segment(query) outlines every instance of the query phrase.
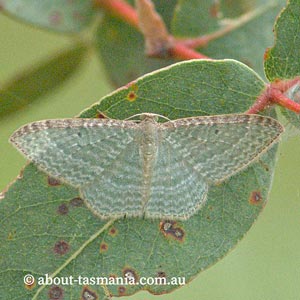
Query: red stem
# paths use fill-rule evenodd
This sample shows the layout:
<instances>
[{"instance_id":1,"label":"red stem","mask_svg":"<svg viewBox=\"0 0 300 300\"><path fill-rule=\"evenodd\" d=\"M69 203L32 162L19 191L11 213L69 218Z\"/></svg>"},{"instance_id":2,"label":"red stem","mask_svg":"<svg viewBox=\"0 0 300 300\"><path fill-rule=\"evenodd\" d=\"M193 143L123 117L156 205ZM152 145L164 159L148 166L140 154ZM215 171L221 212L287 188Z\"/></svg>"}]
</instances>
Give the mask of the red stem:
<instances>
[{"instance_id":1,"label":"red stem","mask_svg":"<svg viewBox=\"0 0 300 300\"><path fill-rule=\"evenodd\" d=\"M173 46L169 51L172 57L179 59L184 59L182 60L191 59L210 59L210 58L194 50L189 48L182 44L177 42Z\"/></svg>"},{"instance_id":2,"label":"red stem","mask_svg":"<svg viewBox=\"0 0 300 300\"><path fill-rule=\"evenodd\" d=\"M95 5L108 11L112 14L139 30L138 19L138 15L133 7L123 0L94 0ZM182 59L208 59L208 57L194 50L180 42L176 42L173 47L169 51L169 52L173 58Z\"/></svg>"},{"instance_id":3,"label":"red stem","mask_svg":"<svg viewBox=\"0 0 300 300\"><path fill-rule=\"evenodd\" d=\"M293 86L298 83L300 83L300 76L299 78L298 76L293 79L289 80L283 80L275 81L271 83L272 87L276 88L283 92L287 91L287 90Z\"/></svg>"},{"instance_id":4,"label":"red stem","mask_svg":"<svg viewBox=\"0 0 300 300\"><path fill-rule=\"evenodd\" d=\"M288 88L289 88L298 81L294 79L289 82L285 81L285 82L281 81L272 83L268 85L264 92L257 98L257 100L250 108L246 113L249 114L255 114L259 112L264 110L268 105L276 103L288 109L297 113L300 113L300 104L294 101L289 98L284 94Z\"/></svg>"},{"instance_id":5,"label":"red stem","mask_svg":"<svg viewBox=\"0 0 300 300\"><path fill-rule=\"evenodd\" d=\"M270 97L272 100L274 102L288 109L297 113L300 113L300 104L292 100L283 94L280 90L276 89L271 89L270 92Z\"/></svg>"},{"instance_id":6,"label":"red stem","mask_svg":"<svg viewBox=\"0 0 300 300\"><path fill-rule=\"evenodd\" d=\"M288 81L280 81L269 84L263 93L259 96L257 100L253 105L246 113L251 114L257 113L265 109L268 105L276 103L284 107L297 113L300 113L300 104L290 99L283 93L296 82L299 82L299 76L296 79ZM124 0L94 0L94 4L98 7L102 8L139 30L139 25L138 16L136 10ZM176 40L169 51L170 55L174 58L185 60L186 59L210 59L210 58L190 48L197 46L202 46L209 42L209 35L195 39L183 40Z\"/></svg>"},{"instance_id":7,"label":"red stem","mask_svg":"<svg viewBox=\"0 0 300 300\"><path fill-rule=\"evenodd\" d=\"M124 21L129 24L138 29L138 17L136 12L134 8L125 1L123 0L94 0L94 4L98 7L102 8L108 11L112 14L116 16Z\"/></svg>"},{"instance_id":8,"label":"red stem","mask_svg":"<svg viewBox=\"0 0 300 300\"><path fill-rule=\"evenodd\" d=\"M250 107L248 111L244 112L247 114L255 114L263 110L270 104L270 100L268 96L268 88L259 96L258 97L255 103Z\"/></svg>"}]
</instances>

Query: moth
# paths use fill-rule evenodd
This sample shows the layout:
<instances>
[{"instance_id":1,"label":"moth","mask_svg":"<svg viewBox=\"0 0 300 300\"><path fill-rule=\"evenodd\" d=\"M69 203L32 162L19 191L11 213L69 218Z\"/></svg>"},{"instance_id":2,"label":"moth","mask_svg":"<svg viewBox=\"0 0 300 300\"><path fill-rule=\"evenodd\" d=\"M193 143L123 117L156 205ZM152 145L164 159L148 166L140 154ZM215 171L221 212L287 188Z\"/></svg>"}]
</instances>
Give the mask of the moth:
<instances>
[{"instance_id":1,"label":"moth","mask_svg":"<svg viewBox=\"0 0 300 300\"><path fill-rule=\"evenodd\" d=\"M74 118L70 119L45 120L31 123L20 128L10 138L11 143L28 159L49 175L78 189L81 196L92 211L102 218L136 217L141 216L148 218L187 219L203 206L207 198L209 186L217 184L244 169L276 143L284 130L281 124L273 118L257 115L238 114L194 117L158 122L159 115L151 113L142 113L139 120L89 119Z\"/></svg>"}]
</instances>

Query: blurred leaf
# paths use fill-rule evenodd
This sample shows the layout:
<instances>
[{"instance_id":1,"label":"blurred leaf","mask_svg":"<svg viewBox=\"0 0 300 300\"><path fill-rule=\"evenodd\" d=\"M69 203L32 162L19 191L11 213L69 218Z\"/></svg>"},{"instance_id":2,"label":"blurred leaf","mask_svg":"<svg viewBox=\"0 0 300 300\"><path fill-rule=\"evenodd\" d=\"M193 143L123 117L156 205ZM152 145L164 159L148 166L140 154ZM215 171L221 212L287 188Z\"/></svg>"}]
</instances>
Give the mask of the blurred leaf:
<instances>
[{"instance_id":1,"label":"blurred leaf","mask_svg":"<svg viewBox=\"0 0 300 300\"><path fill-rule=\"evenodd\" d=\"M260 1L254 0L214 0L213 3L220 3L221 16L225 18L234 18L239 16L253 9L258 5ZM268 1L264 1L262 2L266 2Z\"/></svg>"},{"instance_id":2,"label":"blurred leaf","mask_svg":"<svg viewBox=\"0 0 300 300\"><path fill-rule=\"evenodd\" d=\"M170 60L151 58L146 58L145 53L144 36L131 26L116 18L110 15L106 14L98 28L96 39L96 46L104 64L110 79L114 86L118 87L123 85L143 74L165 66L170 64L175 61ZM173 0L169 1L156 0L154 1L156 9L163 18L169 28L170 16L173 12L175 5L177 1ZM132 3L135 1L128 1Z\"/></svg>"},{"instance_id":3,"label":"blurred leaf","mask_svg":"<svg viewBox=\"0 0 300 300\"><path fill-rule=\"evenodd\" d=\"M175 36L184 37L195 37L210 33L218 29L222 28L222 20L230 18L236 18L243 14L255 9L257 5L256 0L247 1L243 0L211 0L207 1L201 0L179 0L175 13L172 25L172 31Z\"/></svg>"},{"instance_id":4,"label":"blurred leaf","mask_svg":"<svg viewBox=\"0 0 300 300\"><path fill-rule=\"evenodd\" d=\"M264 4L259 3L254 7L252 1L245 5L245 1L238 1L244 9L252 7L249 11L242 11L246 15L241 19L228 19L225 26L231 22L232 25L238 24L238 27L213 40L205 47L199 48L200 52L210 57L217 59L232 58L240 61L246 64L252 68L262 76L264 75L262 62L265 49L273 42L272 29L275 17L286 2L284 1L271 1ZM184 35L188 37L194 37L220 30L222 29L221 22L223 18L216 19L204 12L205 16L199 15L202 10L202 0L194 0L192 1L180 1L181 5L176 12L172 26L172 32L175 36L180 35ZM223 1L221 7L224 11L224 17L232 14L237 16L235 11L236 7L232 5L229 13L229 7L225 10ZM192 3L199 9L191 9ZM189 24L191 19L194 24ZM184 12L189 8L189 12ZM212 21L207 21L208 17ZM209 2L212 6L213 1Z\"/></svg>"},{"instance_id":5,"label":"blurred leaf","mask_svg":"<svg viewBox=\"0 0 300 300\"><path fill-rule=\"evenodd\" d=\"M179 0L178 4L176 8L172 25L172 31L175 36L182 37L186 37L199 36L202 34L206 34L219 28L219 20L218 16L220 7L219 1L209 0L211 1L195 0Z\"/></svg>"},{"instance_id":6,"label":"blurred leaf","mask_svg":"<svg viewBox=\"0 0 300 300\"><path fill-rule=\"evenodd\" d=\"M147 58L145 55L144 37L130 26L116 18L106 16L103 21L97 32L97 47L110 80L115 87L121 86L141 75L151 71L165 66L171 63L171 60L167 60L152 58Z\"/></svg>"},{"instance_id":7,"label":"blurred leaf","mask_svg":"<svg viewBox=\"0 0 300 300\"><path fill-rule=\"evenodd\" d=\"M0 204L1 229L0 234L0 282L4 282L8 288L1 290L6 299L19 298L29 300L38 292L41 293L33 299L47 299L54 286L34 287L24 287L23 277L27 272L39 277L47 273L62 277L71 275L75 278L80 275L89 277L110 276L124 277L128 272L137 278L146 277L166 277L167 281L174 277L185 277L187 282L191 280L200 272L216 262L235 246L251 226L266 203L274 169L276 146L244 171L232 177L222 184L210 187L207 203L200 211L186 221L168 222L169 227L163 227L165 221L134 218L121 219L105 223L91 213L80 200L75 189L49 180L45 174L37 170L33 164L27 165L21 178L11 185ZM264 87L263 81L252 71L244 65L234 61L200 61L196 60L177 64L165 69L154 72L138 79L128 87L124 87L105 97L97 104L82 113L80 117L95 117L102 113L106 114L113 118L124 118L140 112L156 112L173 119L182 117L212 114L241 112L247 109ZM139 290L146 289L153 293L160 294L174 290L178 285L132 285L120 286L116 285L107 287L113 296L129 295ZM64 293L64 299L84 299L81 294L87 289L96 296L102 291L99 285L84 286L74 285L58 285L56 292Z\"/></svg>"},{"instance_id":8,"label":"blurred leaf","mask_svg":"<svg viewBox=\"0 0 300 300\"><path fill-rule=\"evenodd\" d=\"M74 74L81 64L87 52L87 47L82 44L77 44L52 58L45 61L36 66L29 68L26 70L16 78L12 80L0 90L0 117L6 116L10 113L14 113L29 104L45 95L61 85Z\"/></svg>"},{"instance_id":9,"label":"blurred leaf","mask_svg":"<svg viewBox=\"0 0 300 300\"><path fill-rule=\"evenodd\" d=\"M286 8L282 12L278 18L275 25L275 45L266 52L265 59L265 71L267 78L271 81L278 79L288 79L300 75L300 0L290 0Z\"/></svg>"},{"instance_id":10,"label":"blurred leaf","mask_svg":"<svg viewBox=\"0 0 300 300\"><path fill-rule=\"evenodd\" d=\"M93 1L91 0L33 0L26 1L20 0L1 0L1 6L4 11L18 18L34 25L57 31L66 32L77 32L84 28L89 23L96 12L93 8Z\"/></svg>"}]
</instances>

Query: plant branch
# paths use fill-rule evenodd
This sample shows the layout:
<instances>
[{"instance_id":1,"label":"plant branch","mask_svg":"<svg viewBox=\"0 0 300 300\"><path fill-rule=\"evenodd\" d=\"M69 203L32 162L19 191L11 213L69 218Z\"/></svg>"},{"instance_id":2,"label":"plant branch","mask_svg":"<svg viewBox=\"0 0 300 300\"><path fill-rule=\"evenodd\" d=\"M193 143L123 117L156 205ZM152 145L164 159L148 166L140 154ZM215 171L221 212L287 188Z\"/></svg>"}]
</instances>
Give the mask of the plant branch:
<instances>
[{"instance_id":1,"label":"plant branch","mask_svg":"<svg viewBox=\"0 0 300 300\"><path fill-rule=\"evenodd\" d=\"M146 43L146 52L149 56L153 56L162 58L169 57L181 60L196 59L210 59L210 58L192 49L206 45L211 41L221 37L238 28L248 23L252 20L271 8L275 4L268 4L246 13L234 20L229 20L226 26L217 31L207 35L192 39L176 39L168 33L165 25L162 19L155 10L153 3L149 0L137 0L138 12L124 0L94 0L95 6L103 9L127 23L143 33ZM250 109L245 113L252 114L261 112L268 106L275 103L295 112L300 114L300 104L286 96L286 91L295 84L300 84L300 78L285 81L283 80L275 82L269 84Z\"/></svg>"},{"instance_id":2,"label":"plant branch","mask_svg":"<svg viewBox=\"0 0 300 300\"><path fill-rule=\"evenodd\" d=\"M134 8L125 1L123 0L94 0L94 5L107 11L113 15L119 18L125 22L138 29L139 28L138 23L138 17L136 12Z\"/></svg>"},{"instance_id":3,"label":"plant branch","mask_svg":"<svg viewBox=\"0 0 300 300\"><path fill-rule=\"evenodd\" d=\"M169 52L173 58L176 58L181 60L198 59L212 59L207 56L194 50L180 43L177 42L176 41L171 49L169 49Z\"/></svg>"},{"instance_id":4,"label":"plant branch","mask_svg":"<svg viewBox=\"0 0 300 300\"><path fill-rule=\"evenodd\" d=\"M300 104L292 100L285 95L279 90L275 89L272 89L270 93L270 97L274 103L276 103L286 108L299 114L300 112Z\"/></svg>"},{"instance_id":5,"label":"plant branch","mask_svg":"<svg viewBox=\"0 0 300 300\"><path fill-rule=\"evenodd\" d=\"M247 114L255 114L259 113L259 112L264 110L266 107L270 105L270 100L268 96L268 88L259 96L258 97L254 104L250 107L248 111L244 112Z\"/></svg>"},{"instance_id":6,"label":"plant branch","mask_svg":"<svg viewBox=\"0 0 300 300\"><path fill-rule=\"evenodd\" d=\"M124 0L94 0L94 4L95 6L105 10L115 16L137 29L141 31L139 24L139 20L138 15L135 9ZM168 48L168 53L171 57L182 60L183 59L208 59L208 57L190 48L189 46L185 45L179 41L174 42L173 45ZM170 39L174 38L170 35ZM161 52L164 53L164 51Z\"/></svg>"},{"instance_id":7,"label":"plant branch","mask_svg":"<svg viewBox=\"0 0 300 300\"><path fill-rule=\"evenodd\" d=\"M268 106L272 104L278 104L285 108L300 114L300 104L292 99L291 100L292 96L287 96L288 92L296 85L300 85L300 78L297 77L291 80L284 80L273 82L267 85L266 89L263 92L257 99L257 101L250 108L246 113L250 114L254 114L264 110Z\"/></svg>"}]
</instances>

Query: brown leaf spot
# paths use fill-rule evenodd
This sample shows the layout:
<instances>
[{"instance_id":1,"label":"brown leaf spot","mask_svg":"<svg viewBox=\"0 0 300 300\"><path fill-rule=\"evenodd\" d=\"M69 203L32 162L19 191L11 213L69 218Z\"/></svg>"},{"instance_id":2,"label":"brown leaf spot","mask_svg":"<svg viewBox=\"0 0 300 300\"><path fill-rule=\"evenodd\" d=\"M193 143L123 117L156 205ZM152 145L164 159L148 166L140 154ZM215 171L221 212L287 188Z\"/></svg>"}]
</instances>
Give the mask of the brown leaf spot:
<instances>
[{"instance_id":1,"label":"brown leaf spot","mask_svg":"<svg viewBox=\"0 0 300 300\"><path fill-rule=\"evenodd\" d=\"M270 52L271 48L267 48L264 53L264 61L268 60L270 56Z\"/></svg>"},{"instance_id":2,"label":"brown leaf spot","mask_svg":"<svg viewBox=\"0 0 300 300\"><path fill-rule=\"evenodd\" d=\"M123 274L123 277L129 279L127 280L132 280L133 278L134 282L137 282L138 280L138 276L136 272L133 268L127 267L126 267L122 270Z\"/></svg>"},{"instance_id":3,"label":"brown leaf spot","mask_svg":"<svg viewBox=\"0 0 300 300\"><path fill-rule=\"evenodd\" d=\"M62 300L63 298L63 289L61 287L57 286L52 286L49 290L48 295L49 299L52 300Z\"/></svg>"},{"instance_id":4,"label":"brown leaf spot","mask_svg":"<svg viewBox=\"0 0 300 300\"><path fill-rule=\"evenodd\" d=\"M12 230L14 231L9 232L7 239L9 240L13 240L14 239L16 234L16 230Z\"/></svg>"},{"instance_id":5,"label":"brown leaf spot","mask_svg":"<svg viewBox=\"0 0 300 300\"><path fill-rule=\"evenodd\" d=\"M157 273L157 277L164 278L166 278L166 273L163 271L158 271Z\"/></svg>"},{"instance_id":6,"label":"brown leaf spot","mask_svg":"<svg viewBox=\"0 0 300 300\"><path fill-rule=\"evenodd\" d=\"M136 91L130 91L127 96L128 97L126 97L128 101L132 102L136 100L137 96L135 92Z\"/></svg>"},{"instance_id":7,"label":"brown leaf spot","mask_svg":"<svg viewBox=\"0 0 300 300\"><path fill-rule=\"evenodd\" d=\"M261 191L254 191L252 192L251 193L249 199L249 203L253 205L257 205L261 204L262 200L262 196L260 192Z\"/></svg>"},{"instance_id":8,"label":"brown leaf spot","mask_svg":"<svg viewBox=\"0 0 300 300\"><path fill-rule=\"evenodd\" d=\"M83 205L84 201L82 198L78 197L75 198L74 198L70 201L70 205L73 207L79 207Z\"/></svg>"},{"instance_id":9,"label":"brown leaf spot","mask_svg":"<svg viewBox=\"0 0 300 300\"><path fill-rule=\"evenodd\" d=\"M66 254L69 250L70 248L69 244L65 241L63 240L59 240L61 241L56 242L53 249L54 253L59 254L57 255L62 255Z\"/></svg>"},{"instance_id":10,"label":"brown leaf spot","mask_svg":"<svg viewBox=\"0 0 300 300\"><path fill-rule=\"evenodd\" d=\"M164 234L165 233L167 234L172 232L173 228L173 226L177 223L174 221L165 220L165 221L160 222L161 231L162 229Z\"/></svg>"},{"instance_id":11,"label":"brown leaf spot","mask_svg":"<svg viewBox=\"0 0 300 300\"><path fill-rule=\"evenodd\" d=\"M97 111L96 116L96 118L102 119L106 119L107 117L103 112Z\"/></svg>"},{"instance_id":12,"label":"brown leaf spot","mask_svg":"<svg viewBox=\"0 0 300 300\"><path fill-rule=\"evenodd\" d=\"M182 240L184 236L184 232L182 228L175 228L174 233L174 237L180 241L182 241Z\"/></svg>"},{"instance_id":13,"label":"brown leaf spot","mask_svg":"<svg viewBox=\"0 0 300 300\"><path fill-rule=\"evenodd\" d=\"M57 213L61 215L65 215L68 214L69 209L68 208L67 204L64 204L64 203L60 205L59 206L57 210Z\"/></svg>"},{"instance_id":14,"label":"brown leaf spot","mask_svg":"<svg viewBox=\"0 0 300 300\"><path fill-rule=\"evenodd\" d=\"M184 231L177 223L177 222L170 220L163 220L165 221L161 221L159 225L160 226L160 230L165 237L170 237L180 242L183 242L185 236L185 232Z\"/></svg>"},{"instance_id":15,"label":"brown leaf spot","mask_svg":"<svg viewBox=\"0 0 300 300\"><path fill-rule=\"evenodd\" d=\"M116 228L114 227L110 228L110 229L108 233L109 235L113 236L113 237L117 235L118 232Z\"/></svg>"},{"instance_id":16,"label":"brown leaf spot","mask_svg":"<svg viewBox=\"0 0 300 300\"><path fill-rule=\"evenodd\" d=\"M103 241L100 245L100 253L106 252L108 249L108 244L104 242Z\"/></svg>"},{"instance_id":17,"label":"brown leaf spot","mask_svg":"<svg viewBox=\"0 0 300 300\"><path fill-rule=\"evenodd\" d=\"M58 11L53 11L55 12L50 13L49 17L49 21L51 25L57 26L61 24L63 22L63 18L62 14Z\"/></svg>"},{"instance_id":18,"label":"brown leaf spot","mask_svg":"<svg viewBox=\"0 0 300 300\"><path fill-rule=\"evenodd\" d=\"M118 288L118 292L120 296L123 295L125 295L126 289L124 286L119 286Z\"/></svg>"},{"instance_id":19,"label":"brown leaf spot","mask_svg":"<svg viewBox=\"0 0 300 300\"><path fill-rule=\"evenodd\" d=\"M52 177L48 176L48 180L47 178L48 184L50 186L57 186L61 185L61 182L59 180Z\"/></svg>"},{"instance_id":20,"label":"brown leaf spot","mask_svg":"<svg viewBox=\"0 0 300 300\"><path fill-rule=\"evenodd\" d=\"M81 294L81 300L94 300L98 299L98 295L88 287L86 286L84 286L84 287Z\"/></svg>"}]
</instances>

